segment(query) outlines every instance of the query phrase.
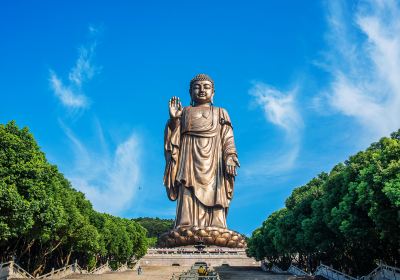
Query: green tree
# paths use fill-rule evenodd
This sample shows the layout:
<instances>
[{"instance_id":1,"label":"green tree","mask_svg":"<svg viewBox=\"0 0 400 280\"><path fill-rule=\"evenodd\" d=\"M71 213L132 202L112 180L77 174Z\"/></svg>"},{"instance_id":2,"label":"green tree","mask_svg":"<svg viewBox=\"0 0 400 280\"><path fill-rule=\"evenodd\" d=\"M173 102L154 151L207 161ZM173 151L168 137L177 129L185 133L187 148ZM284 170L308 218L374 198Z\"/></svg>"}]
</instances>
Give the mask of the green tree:
<instances>
[{"instance_id":1,"label":"green tree","mask_svg":"<svg viewBox=\"0 0 400 280\"><path fill-rule=\"evenodd\" d=\"M172 219L161 219L157 217L155 218L146 217L142 217L140 218L132 219L141 225L145 228L146 228L147 232L149 238L153 237L157 237L166 232L170 230L174 227L174 220Z\"/></svg>"},{"instance_id":2,"label":"green tree","mask_svg":"<svg viewBox=\"0 0 400 280\"><path fill-rule=\"evenodd\" d=\"M356 154L343 163L337 164L328 174L322 173L305 185L295 189L286 201L286 208L273 213L263 224L261 228L255 230L249 242L248 254L257 258L281 263L288 257L302 265L312 269L321 261L354 275L361 275L366 274L372 270L378 260L394 265L400 258L400 159L400 130L392 134L390 138L384 137L379 142L371 144L369 148Z\"/></svg>"},{"instance_id":3,"label":"green tree","mask_svg":"<svg viewBox=\"0 0 400 280\"><path fill-rule=\"evenodd\" d=\"M12 257L22 266L34 274L41 274L53 268L65 266L76 259L82 267L92 268L98 263L103 263L108 260L119 263L128 262L135 258L139 258L145 254L147 247L146 230L136 222L129 220L98 213L94 211L91 204L82 193L75 190L70 183L58 170L56 166L50 164L27 128L19 129L13 121L5 125L0 125L0 261L6 261Z\"/></svg>"}]
</instances>

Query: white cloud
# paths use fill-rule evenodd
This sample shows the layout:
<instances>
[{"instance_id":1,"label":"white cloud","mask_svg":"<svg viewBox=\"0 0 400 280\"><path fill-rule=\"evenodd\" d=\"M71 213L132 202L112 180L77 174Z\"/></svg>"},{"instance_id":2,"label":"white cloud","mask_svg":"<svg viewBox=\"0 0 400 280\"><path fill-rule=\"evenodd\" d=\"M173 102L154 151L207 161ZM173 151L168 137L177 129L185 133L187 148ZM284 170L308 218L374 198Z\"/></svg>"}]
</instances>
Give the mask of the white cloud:
<instances>
[{"instance_id":1,"label":"white cloud","mask_svg":"<svg viewBox=\"0 0 400 280\"><path fill-rule=\"evenodd\" d=\"M119 214L128 208L134 199L139 186L140 176L140 161L141 149L138 135L132 134L125 140L117 144L114 151L110 150L106 140L99 120L95 119L95 143L86 143L80 140L67 125L60 121L60 125L70 142L74 155L72 167L66 172L66 176L71 182L74 187L83 192L92 203L96 210L113 214ZM74 65L68 73L67 82L63 81L54 71L50 70L49 83L55 95L66 108L75 110L88 108L90 103L83 89L86 83L92 79L100 69L92 63L96 45L96 41L90 45L79 48L79 55ZM93 26L89 26L89 36L95 36L101 31Z\"/></svg>"},{"instance_id":2,"label":"white cloud","mask_svg":"<svg viewBox=\"0 0 400 280\"><path fill-rule=\"evenodd\" d=\"M100 32L100 28L98 26L90 25L89 24L89 29L88 27L90 35L96 35Z\"/></svg>"},{"instance_id":3,"label":"white cloud","mask_svg":"<svg viewBox=\"0 0 400 280\"><path fill-rule=\"evenodd\" d=\"M70 70L68 76L68 82L66 83L52 70L50 70L50 76L49 80L51 88L56 96L65 107L73 109L81 109L89 107L90 103L83 90L84 83L92 79L95 74L99 71L99 67L94 66L93 62L92 62L96 46L95 42L87 47L83 46L79 48L79 55L74 66ZM92 35L95 31L94 27L90 26L89 31Z\"/></svg>"},{"instance_id":4,"label":"white cloud","mask_svg":"<svg viewBox=\"0 0 400 280\"><path fill-rule=\"evenodd\" d=\"M50 71L50 84L53 90L55 95L59 98L63 105L67 107L76 108L82 108L87 107L88 103L87 97L85 95L77 93L69 86L65 86L58 76L52 71Z\"/></svg>"},{"instance_id":5,"label":"white cloud","mask_svg":"<svg viewBox=\"0 0 400 280\"><path fill-rule=\"evenodd\" d=\"M258 82L259 83L254 83L253 87L250 91L250 94L255 98L255 102L263 109L266 119L270 122L285 130L288 136L293 136L298 133L299 130L303 125L302 119L296 108L295 103L295 94L297 90L295 89L287 93L282 92L266 84Z\"/></svg>"},{"instance_id":6,"label":"white cloud","mask_svg":"<svg viewBox=\"0 0 400 280\"><path fill-rule=\"evenodd\" d=\"M88 199L92 202L95 209L99 211L114 214L119 214L124 210L128 208L134 199L139 186L140 176L140 158L141 150L137 134L132 134L124 141L118 144L114 152L110 154L105 146L104 137L100 123L97 124L98 139L100 143L101 149L97 152L93 147L90 148L77 138L69 128L62 124L64 131L70 140L75 156L75 160L74 169L67 173L66 175L74 187L85 193Z\"/></svg>"},{"instance_id":7,"label":"white cloud","mask_svg":"<svg viewBox=\"0 0 400 280\"><path fill-rule=\"evenodd\" d=\"M89 80L94 76L96 70L91 61L94 53L95 47L95 43L88 48L82 47L79 50L79 56L74 67L71 70L69 74L69 81L77 87L81 88L84 81Z\"/></svg>"},{"instance_id":8,"label":"white cloud","mask_svg":"<svg viewBox=\"0 0 400 280\"><path fill-rule=\"evenodd\" d=\"M389 0L381 1L363 1L357 8L355 13L348 16L351 12L344 2L340 3L330 0L329 13L329 23L328 44L333 47L326 53L326 69L332 74L332 81L328 89L320 96L326 96L330 106L342 114L353 118L363 127L369 142L400 128L400 7L396 1Z\"/></svg>"},{"instance_id":9,"label":"white cloud","mask_svg":"<svg viewBox=\"0 0 400 280\"><path fill-rule=\"evenodd\" d=\"M264 113L266 120L284 131L285 135L284 147L280 151L276 151L263 155L261 158L254 160L254 163L244 170L244 175L250 176L259 175L264 177L277 176L291 169L294 165L299 154L303 127L303 121L296 106L296 88L286 93L278 90L271 86L257 81L253 86L249 92L254 98L255 103L260 106Z\"/></svg>"}]
</instances>

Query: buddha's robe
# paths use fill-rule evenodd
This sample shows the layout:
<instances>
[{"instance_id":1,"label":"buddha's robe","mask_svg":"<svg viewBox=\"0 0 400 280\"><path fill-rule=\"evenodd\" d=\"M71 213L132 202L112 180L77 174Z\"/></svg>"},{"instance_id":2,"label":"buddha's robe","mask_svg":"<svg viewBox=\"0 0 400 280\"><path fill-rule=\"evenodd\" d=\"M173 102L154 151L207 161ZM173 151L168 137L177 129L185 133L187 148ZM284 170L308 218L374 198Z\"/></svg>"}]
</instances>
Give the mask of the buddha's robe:
<instances>
[{"instance_id":1,"label":"buddha's robe","mask_svg":"<svg viewBox=\"0 0 400 280\"><path fill-rule=\"evenodd\" d=\"M177 200L177 206L175 228L181 227L192 226L205 227L209 226L222 228L226 228L226 217L232 196L234 184L234 177L227 174L225 170L227 156L237 154L234 142L233 131L228 114L225 109L212 106L202 107L194 107L190 106L184 108L181 118L168 121L165 130L165 137L164 142L166 165L164 176L164 183L170 200Z\"/></svg>"}]
</instances>

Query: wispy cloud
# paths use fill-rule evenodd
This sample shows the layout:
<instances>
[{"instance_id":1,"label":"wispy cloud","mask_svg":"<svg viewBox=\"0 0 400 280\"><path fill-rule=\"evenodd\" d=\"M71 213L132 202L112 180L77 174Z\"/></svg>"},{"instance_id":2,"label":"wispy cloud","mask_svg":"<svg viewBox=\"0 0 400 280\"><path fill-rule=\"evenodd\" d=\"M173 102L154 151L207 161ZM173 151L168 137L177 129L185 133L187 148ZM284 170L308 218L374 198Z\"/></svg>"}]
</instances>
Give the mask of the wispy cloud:
<instances>
[{"instance_id":1,"label":"wispy cloud","mask_svg":"<svg viewBox=\"0 0 400 280\"><path fill-rule=\"evenodd\" d=\"M400 127L400 10L399 3L392 0L381 1L377 0L362 1L353 14L346 2L329 1L329 15L328 20L329 24L328 43L331 48L326 54L324 65L332 76L332 81L327 90L317 98L323 97L332 108L344 115L354 118L362 127L369 141L388 134Z\"/></svg>"},{"instance_id":2,"label":"wispy cloud","mask_svg":"<svg viewBox=\"0 0 400 280\"><path fill-rule=\"evenodd\" d=\"M85 94L83 89L84 83L92 79L94 75L101 69L93 64L93 57L95 53L96 45L96 41L87 46L81 46L78 50L79 56L74 65L70 70L68 75L67 82L65 82L58 76L54 70L50 70L50 76L49 78L50 86L56 96L65 107L73 109L81 109L89 107L90 103L88 98ZM90 25L89 30L90 34L97 33L96 29Z\"/></svg>"},{"instance_id":3,"label":"wispy cloud","mask_svg":"<svg viewBox=\"0 0 400 280\"><path fill-rule=\"evenodd\" d=\"M267 176L278 176L292 168L298 156L300 148L303 125L303 120L296 106L296 98L297 88L287 92L283 92L265 83L255 82L249 92L254 99L254 102L262 109L266 120L279 128L285 133L284 139L285 146L280 151L267 154L256 160L249 168L245 169L245 175L250 176L258 175Z\"/></svg>"},{"instance_id":4,"label":"wispy cloud","mask_svg":"<svg viewBox=\"0 0 400 280\"><path fill-rule=\"evenodd\" d=\"M303 125L302 119L295 105L295 96L298 89L294 89L286 93L280 91L269 85L257 81L250 90L250 94L255 98L255 102L263 109L266 120L286 131L287 137L297 136L299 130Z\"/></svg>"},{"instance_id":5,"label":"wispy cloud","mask_svg":"<svg viewBox=\"0 0 400 280\"><path fill-rule=\"evenodd\" d=\"M70 140L75 156L74 168L67 173L66 175L74 187L85 193L94 206L96 210L113 214L120 214L129 207L132 202L139 187L140 173L140 160L141 150L139 141L139 137L135 134L131 134L126 140L118 144L114 152L109 153L101 125L97 122L97 138L100 143L100 149L90 148L81 141L66 125L61 123L62 128Z\"/></svg>"},{"instance_id":6,"label":"wispy cloud","mask_svg":"<svg viewBox=\"0 0 400 280\"><path fill-rule=\"evenodd\" d=\"M77 89L70 85L66 86L54 71L50 71L50 84L52 89L54 93L60 100L63 105L70 108L84 108L88 106L88 100L86 96L77 92Z\"/></svg>"},{"instance_id":7,"label":"wispy cloud","mask_svg":"<svg viewBox=\"0 0 400 280\"><path fill-rule=\"evenodd\" d=\"M94 122L94 130L79 129L79 124L74 124L78 131L84 131L84 134L75 134L67 120L59 120L59 124L67 137L73 152L73 157L64 172L75 188L83 192L92 203L96 210L113 214L120 214L131 207L139 186L141 170L140 165L141 149L139 135L135 133L130 134L126 139L115 144L115 149L111 149L107 141L100 121L95 117ZM80 109L89 109L90 102L84 91L85 86L100 70L99 66L94 65L93 60L97 44L95 39L90 44L78 48L79 55L73 66L69 71L65 83L54 70L50 70L49 82L54 94L65 107L74 111ZM88 31L91 38L96 39L101 29L90 24ZM89 138L93 138L95 142L88 142Z\"/></svg>"}]
</instances>

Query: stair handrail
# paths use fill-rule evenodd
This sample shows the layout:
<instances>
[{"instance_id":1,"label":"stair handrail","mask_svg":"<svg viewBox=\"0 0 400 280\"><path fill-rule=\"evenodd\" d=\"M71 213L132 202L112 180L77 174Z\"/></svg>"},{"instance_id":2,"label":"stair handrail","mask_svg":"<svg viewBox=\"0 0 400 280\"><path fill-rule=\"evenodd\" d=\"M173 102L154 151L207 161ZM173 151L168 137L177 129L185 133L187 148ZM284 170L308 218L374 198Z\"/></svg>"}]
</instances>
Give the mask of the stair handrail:
<instances>
[{"instance_id":1,"label":"stair handrail","mask_svg":"<svg viewBox=\"0 0 400 280\"><path fill-rule=\"evenodd\" d=\"M331 280L341 280L345 279L350 280L357 280L357 278L353 277L342 272L334 269L328 266L321 263L317 268L314 274L314 275L318 275L322 276Z\"/></svg>"},{"instance_id":2,"label":"stair handrail","mask_svg":"<svg viewBox=\"0 0 400 280\"><path fill-rule=\"evenodd\" d=\"M126 271L128 268L127 263L122 264L119 268L118 268L114 271L119 272Z\"/></svg>"},{"instance_id":3,"label":"stair handrail","mask_svg":"<svg viewBox=\"0 0 400 280\"><path fill-rule=\"evenodd\" d=\"M265 262L263 260L260 265L262 270L265 272L269 270Z\"/></svg>"},{"instance_id":4,"label":"stair handrail","mask_svg":"<svg viewBox=\"0 0 400 280\"><path fill-rule=\"evenodd\" d=\"M60 274L60 273L65 271L70 270L71 272L70 274L77 272L82 273L82 269L76 262L74 263L55 270L54 269L48 273L35 277L38 279L42 279L46 278L50 276L54 276Z\"/></svg>"},{"instance_id":5,"label":"stair handrail","mask_svg":"<svg viewBox=\"0 0 400 280\"><path fill-rule=\"evenodd\" d=\"M397 280L400 279L400 268L395 267L380 263L374 270L367 275L365 276L360 277L360 280L373 280L378 279L380 278L376 278L382 270L384 274L386 272L384 271L389 271L389 273L393 273L394 278L389 278Z\"/></svg>"},{"instance_id":6,"label":"stair handrail","mask_svg":"<svg viewBox=\"0 0 400 280\"><path fill-rule=\"evenodd\" d=\"M95 273L105 268L108 268L111 272L112 268L109 265L108 260L106 263L100 266L89 272L91 274L97 274Z\"/></svg>"},{"instance_id":7,"label":"stair handrail","mask_svg":"<svg viewBox=\"0 0 400 280\"><path fill-rule=\"evenodd\" d=\"M4 263L0 263L0 269L4 268L2 267L10 266L8 265L12 262L10 261Z\"/></svg>"},{"instance_id":8,"label":"stair handrail","mask_svg":"<svg viewBox=\"0 0 400 280\"><path fill-rule=\"evenodd\" d=\"M13 261L9 261L11 262L8 262L9 267L12 269L13 273L17 272L23 275L27 278L34 279L35 277L28 272Z\"/></svg>"},{"instance_id":9,"label":"stair handrail","mask_svg":"<svg viewBox=\"0 0 400 280\"><path fill-rule=\"evenodd\" d=\"M366 280L373 279L374 277L381 268L381 265L378 265L376 268L367 275L360 277L360 280Z\"/></svg>"},{"instance_id":10,"label":"stair handrail","mask_svg":"<svg viewBox=\"0 0 400 280\"><path fill-rule=\"evenodd\" d=\"M292 264L291 264L287 270L287 272L297 276L308 276L311 275L298 267Z\"/></svg>"},{"instance_id":11,"label":"stair handrail","mask_svg":"<svg viewBox=\"0 0 400 280\"><path fill-rule=\"evenodd\" d=\"M274 264L273 264L270 270L276 273L285 273L287 272L283 270Z\"/></svg>"},{"instance_id":12,"label":"stair handrail","mask_svg":"<svg viewBox=\"0 0 400 280\"><path fill-rule=\"evenodd\" d=\"M62 271L66 271L70 266L70 265L63 267L56 270L54 270L54 268L49 272L48 273L35 277L38 279L42 279L46 278L50 276L53 276L58 274Z\"/></svg>"}]
</instances>

